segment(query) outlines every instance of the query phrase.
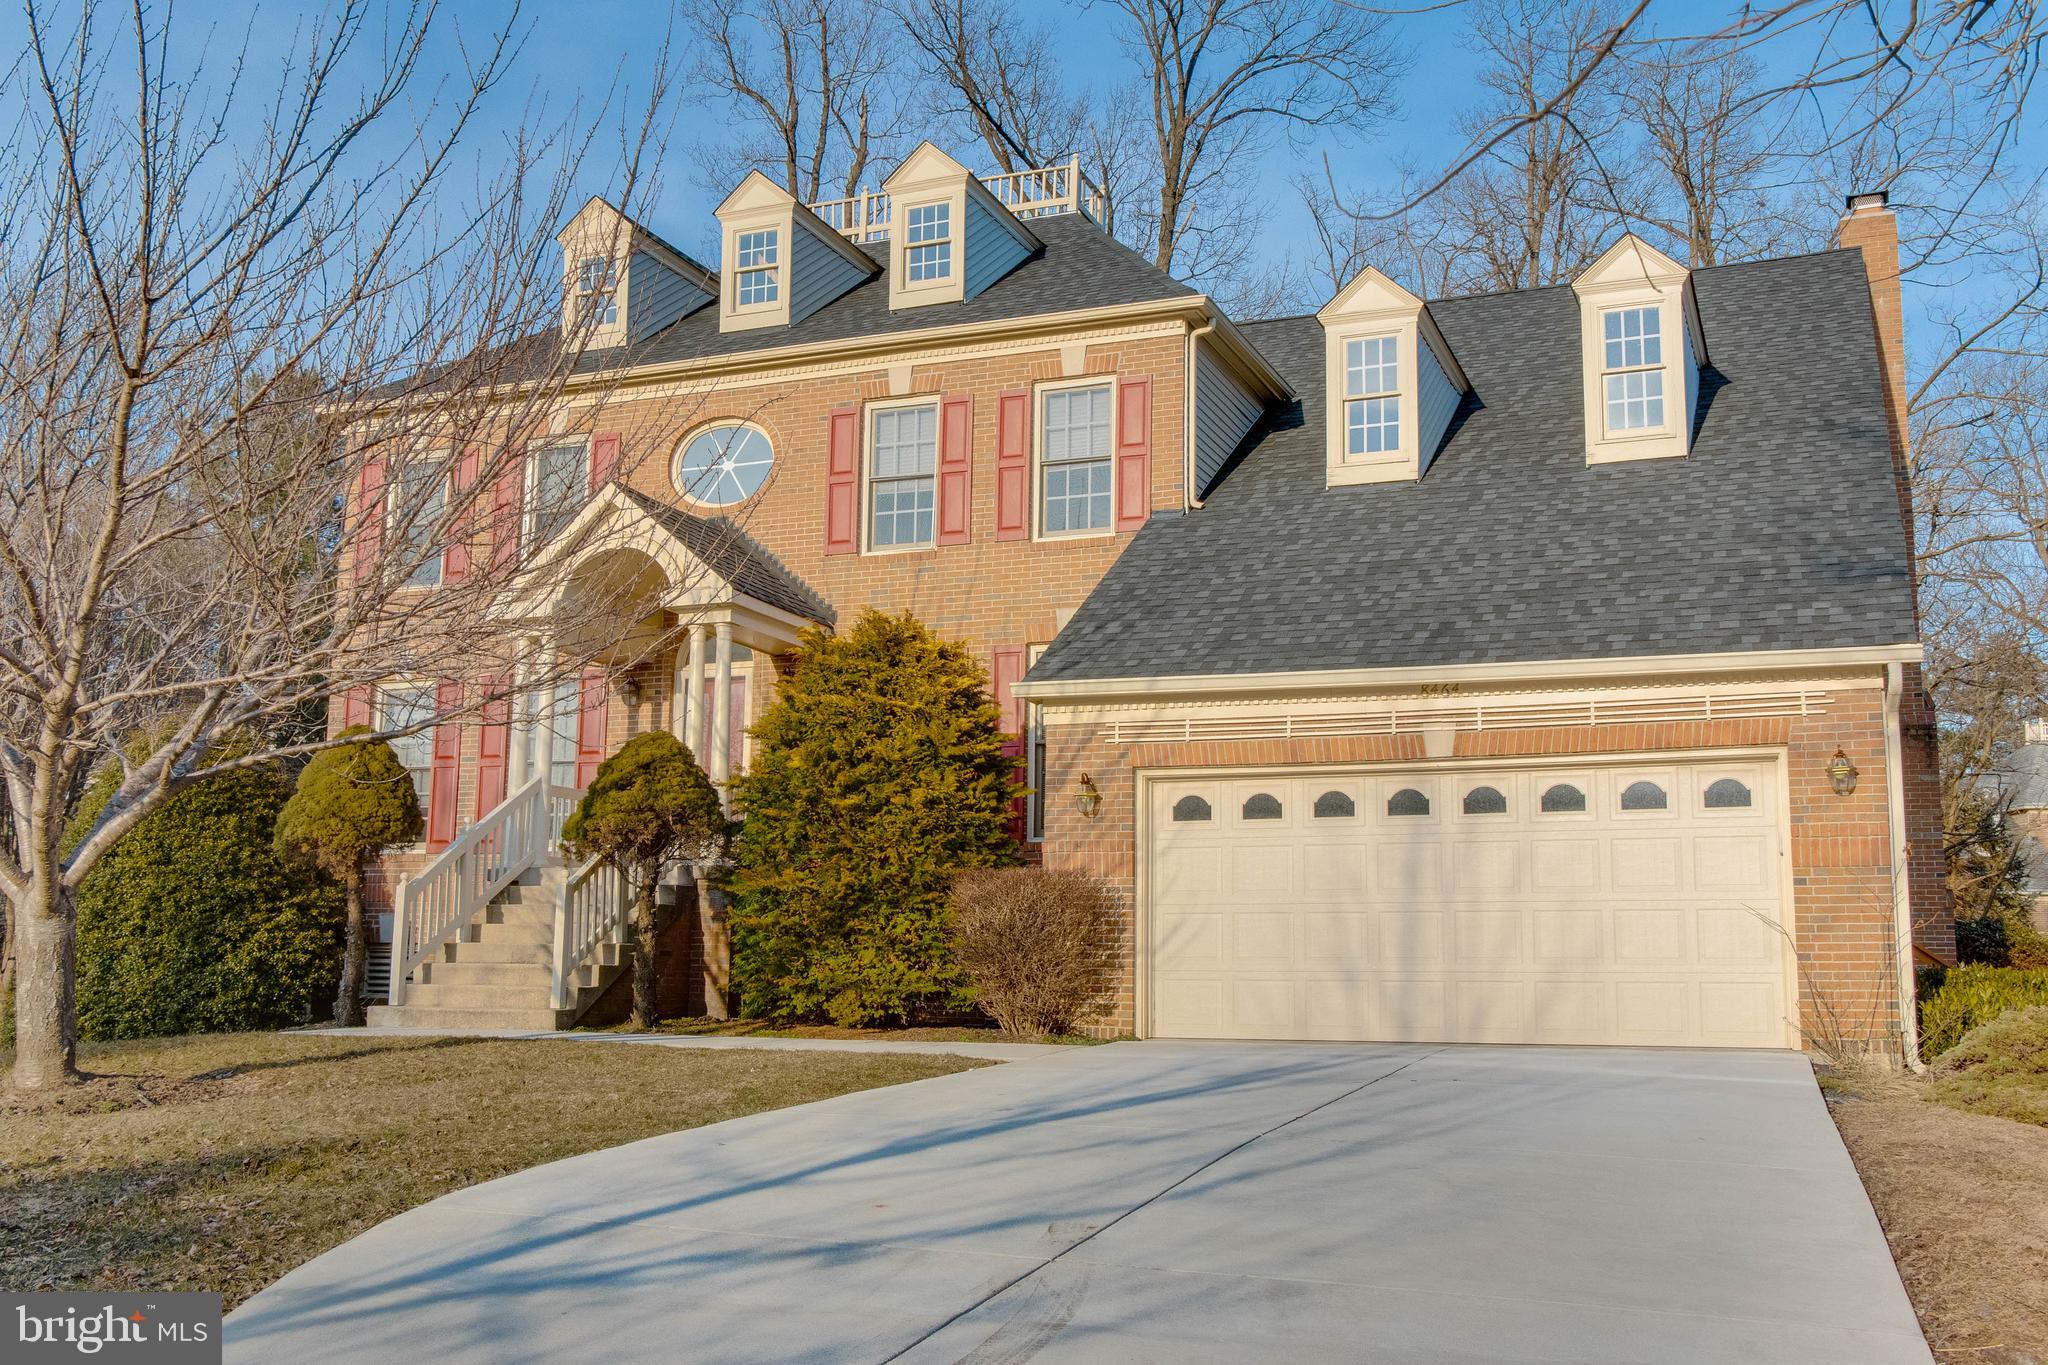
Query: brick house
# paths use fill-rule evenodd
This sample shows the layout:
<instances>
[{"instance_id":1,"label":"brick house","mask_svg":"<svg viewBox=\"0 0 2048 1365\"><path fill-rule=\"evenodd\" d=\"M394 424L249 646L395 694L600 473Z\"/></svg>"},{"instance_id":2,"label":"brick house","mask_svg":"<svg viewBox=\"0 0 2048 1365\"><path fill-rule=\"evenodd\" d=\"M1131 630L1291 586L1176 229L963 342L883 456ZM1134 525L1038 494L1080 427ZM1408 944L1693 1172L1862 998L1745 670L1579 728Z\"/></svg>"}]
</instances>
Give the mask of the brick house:
<instances>
[{"instance_id":1,"label":"brick house","mask_svg":"<svg viewBox=\"0 0 2048 1365\"><path fill-rule=\"evenodd\" d=\"M1428 302L1368 269L1312 316L1242 325L1102 232L1075 165L982 180L926 144L871 195L806 207L757 172L720 205L720 264L703 266L596 200L563 231L566 309L600 308L601 408L566 394L553 428L530 443L528 489L558 489L526 536L536 617L585 582L644 578L657 610L617 633L662 647L606 650L546 699L521 687L484 723L438 726L405 752L429 805L428 847L389 859L385 888L400 924L392 1021L560 1022L601 997L616 960L601 889L552 866L476 870L522 800L536 828L631 733L673 727L721 781L747 760L747 736L800 629L905 608L980 655L1033 792L1023 834L1035 857L1110 880L1131 910L1103 1031L1168 1036L1789 1046L1844 1039L1896 1051L1910 1039L1911 952L1951 953L1911 570L1895 225L1879 196L1853 201L1837 252L1693 271L1626 236L1570 286ZM440 681L345 701L340 721L431 706ZM701 961L716 926L680 929Z\"/></svg>"}]
</instances>

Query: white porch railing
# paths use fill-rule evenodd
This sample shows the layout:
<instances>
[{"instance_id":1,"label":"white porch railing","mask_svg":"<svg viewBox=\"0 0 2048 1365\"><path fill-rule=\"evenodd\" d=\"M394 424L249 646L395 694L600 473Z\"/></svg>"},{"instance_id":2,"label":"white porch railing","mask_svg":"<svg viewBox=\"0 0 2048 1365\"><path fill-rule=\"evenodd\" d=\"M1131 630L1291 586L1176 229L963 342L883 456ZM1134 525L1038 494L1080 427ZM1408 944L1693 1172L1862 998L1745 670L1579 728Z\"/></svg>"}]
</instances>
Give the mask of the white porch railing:
<instances>
[{"instance_id":1,"label":"white porch railing","mask_svg":"<svg viewBox=\"0 0 2048 1365\"><path fill-rule=\"evenodd\" d=\"M1104 197L1081 170L1078 155L1051 166L981 177L981 183L1019 219L1075 211L1101 223L1104 211ZM863 191L848 197L817 202L808 206L827 224L856 244L888 238L891 220L890 195L883 191Z\"/></svg>"},{"instance_id":2,"label":"white porch railing","mask_svg":"<svg viewBox=\"0 0 2048 1365\"><path fill-rule=\"evenodd\" d=\"M605 860L595 859L572 871L563 884L555 906L551 990L552 1007L559 1010L573 1007L577 992L576 973L606 945L625 943L631 909L624 880Z\"/></svg>"},{"instance_id":3,"label":"white porch railing","mask_svg":"<svg viewBox=\"0 0 2048 1365\"><path fill-rule=\"evenodd\" d=\"M534 778L463 832L427 866L401 883L394 901L389 996L391 1005L403 1005L409 974L460 935L479 911L559 842L560 831L579 797L574 790L549 786L545 773Z\"/></svg>"}]
</instances>

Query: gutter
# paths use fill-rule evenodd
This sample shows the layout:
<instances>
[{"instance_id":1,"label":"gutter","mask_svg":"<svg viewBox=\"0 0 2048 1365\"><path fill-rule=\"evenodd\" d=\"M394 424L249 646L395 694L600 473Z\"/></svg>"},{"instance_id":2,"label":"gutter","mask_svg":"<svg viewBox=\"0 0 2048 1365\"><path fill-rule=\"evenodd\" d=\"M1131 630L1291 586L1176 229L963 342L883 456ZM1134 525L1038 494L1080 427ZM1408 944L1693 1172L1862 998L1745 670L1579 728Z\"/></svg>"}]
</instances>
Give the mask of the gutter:
<instances>
[{"instance_id":1,"label":"gutter","mask_svg":"<svg viewBox=\"0 0 2048 1365\"><path fill-rule=\"evenodd\" d=\"M1920 1056L1909 890L1910 847L1905 836L1906 825L1901 720L1903 669L1901 662L1887 662L1884 708L1884 722L1888 833L1893 863L1892 888L1897 986L1899 991L1900 1031L1905 1063L1914 1072L1924 1072L1927 1066Z\"/></svg>"}]
</instances>

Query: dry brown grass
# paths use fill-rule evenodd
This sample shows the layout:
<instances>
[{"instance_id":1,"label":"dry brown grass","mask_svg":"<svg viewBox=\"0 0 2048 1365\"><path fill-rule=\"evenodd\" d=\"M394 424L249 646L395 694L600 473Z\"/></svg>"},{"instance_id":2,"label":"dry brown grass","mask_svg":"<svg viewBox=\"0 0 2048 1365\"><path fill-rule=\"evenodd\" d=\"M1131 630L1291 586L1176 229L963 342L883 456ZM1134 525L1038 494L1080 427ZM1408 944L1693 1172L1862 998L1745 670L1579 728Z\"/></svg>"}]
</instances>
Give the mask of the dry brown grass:
<instances>
[{"instance_id":1,"label":"dry brown grass","mask_svg":"<svg viewBox=\"0 0 2048 1365\"><path fill-rule=\"evenodd\" d=\"M1830 1079L1830 1108L1878 1214L1908 1291L1938 1360L1993 1365L2035 1365L2048 1357L2048 1129L1929 1103L1927 1084L1904 1076Z\"/></svg>"},{"instance_id":2,"label":"dry brown grass","mask_svg":"<svg viewBox=\"0 0 2048 1365\"><path fill-rule=\"evenodd\" d=\"M53 1100L0 1100L0 1286L8 1289L219 1290L231 1307L292 1268L381 1220L447 1192L536 1164L663 1133L857 1090L960 1071L983 1063L942 1056L683 1049L461 1038L348 1038L248 1033L89 1046L81 1064L100 1077Z\"/></svg>"},{"instance_id":3,"label":"dry brown grass","mask_svg":"<svg viewBox=\"0 0 2048 1365\"><path fill-rule=\"evenodd\" d=\"M750 1036L757 1037L914 1042L1035 1043L1066 1045L1092 1045L1106 1040L1073 1035L1012 1035L992 1027L930 1026L891 1028L854 1028L823 1024L798 1024L759 1020L712 1020L705 1017L663 1020L651 1032L684 1036ZM636 1032L634 1026L624 1024L613 1032Z\"/></svg>"}]
</instances>

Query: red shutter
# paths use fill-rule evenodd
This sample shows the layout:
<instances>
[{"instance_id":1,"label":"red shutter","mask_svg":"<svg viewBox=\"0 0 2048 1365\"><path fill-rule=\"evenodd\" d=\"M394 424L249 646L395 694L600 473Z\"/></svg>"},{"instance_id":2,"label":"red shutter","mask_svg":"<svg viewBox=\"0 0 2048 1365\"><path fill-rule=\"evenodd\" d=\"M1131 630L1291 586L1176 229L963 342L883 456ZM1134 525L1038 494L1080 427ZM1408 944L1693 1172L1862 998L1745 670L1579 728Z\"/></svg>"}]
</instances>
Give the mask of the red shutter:
<instances>
[{"instance_id":1,"label":"red shutter","mask_svg":"<svg viewBox=\"0 0 2048 1365\"><path fill-rule=\"evenodd\" d=\"M621 457L622 439L620 433L597 433L590 438L589 485L593 495L618 475Z\"/></svg>"},{"instance_id":2,"label":"red shutter","mask_svg":"<svg viewBox=\"0 0 2048 1365\"><path fill-rule=\"evenodd\" d=\"M368 685L353 687L343 694L340 717L341 725L337 733L358 727L366 727L371 724L372 706L372 691Z\"/></svg>"},{"instance_id":3,"label":"red shutter","mask_svg":"<svg viewBox=\"0 0 2048 1365\"><path fill-rule=\"evenodd\" d=\"M826 534L825 554L830 555L856 553L858 549L858 490L859 478L858 431L858 408L842 407L832 411L828 418L828 448Z\"/></svg>"},{"instance_id":4,"label":"red shutter","mask_svg":"<svg viewBox=\"0 0 2048 1365\"><path fill-rule=\"evenodd\" d=\"M449 537L443 552L443 582L450 584L465 582L471 568L472 541L478 522L472 499L480 462L480 452L474 447L464 450L456 463L449 495L455 512L448 522Z\"/></svg>"},{"instance_id":5,"label":"red shutter","mask_svg":"<svg viewBox=\"0 0 2048 1365\"><path fill-rule=\"evenodd\" d=\"M1013 783L1021 787L1027 780L1023 709L1022 701L1013 694L1014 685L1021 680L1026 670L1026 649L1022 646L999 646L994 650L991 671L991 691L1000 715L999 726L1007 736L1002 747L1003 754L1017 762ZM1011 818L1011 836L1022 843L1027 834L1028 796L1021 791L1012 801Z\"/></svg>"},{"instance_id":6,"label":"red shutter","mask_svg":"<svg viewBox=\"0 0 2048 1365\"><path fill-rule=\"evenodd\" d=\"M367 459L360 472L358 494L355 505L356 514L352 560L352 577L359 582L368 576L380 558L385 518L384 495L384 462L380 459Z\"/></svg>"},{"instance_id":7,"label":"red shutter","mask_svg":"<svg viewBox=\"0 0 2048 1365\"><path fill-rule=\"evenodd\" d=\"M936 482L936 544L942 546L970 543L971 537L971 513L973 400L970 395L944 399L940 407L938 456Z\"/></svg>"},{"instance_id":8,"label":"red shutter","mask_svg":"<svg viewBox=\"0 0 2048 1365\"><path fill-rule=\"evenodd\" d=\"M432 753L427 820L427 848L437 852L452 842L457 832L461 727L452 721L443 721L432 729ZM441 681L435 688L435 708L438 713L446 714L460 710L463 700L463 688L459 682Z\"/></svg>"},{"instance_id":9,"label":"red shutter","mask_svg":"<svg viewBox=\"0 0 2048 1365\"><path fill-rule=\"evenodd\" d=\"M481 710L479 734L476 810L479 819L502 803L507 795L508 761L510 730L510 698L506 694L507 680L501 676L483 680L485 698Z\"/></svg>"},{"instance_id":10,"label":"red shutter","mask_svg":"<svg viewBox=\"0 0 2048 1365\"><path fill-rule=\"evenodd\" d=\"M1001 393L998 397L996 493L996 540L1028 539L1030 534L1030 425L1031 393L1024 390Z\"/></svg>"},{"instance_id":11,"label":"red shutter","mask_svg":"<svg viewBox=\"0 0 2048 1365\"><path fill-rule=\"evenodd\" d=\"M1115 531L1136 530L1144 525L1150 514L1151 474L1151 420L1150 379L1126 379L1120 383L1117 406L1117 436L1115 454Z\"/></svg>"},{"instance_id":12,"label":"red shutter","mask_svg":"<svg viewBox=\"0 0 2048 1365\"><path fill-rule=\"evenodd\" d=\"M579 789L588 789L604 759L608 727L607 708L608 698L605 671L601 666L593 665L585 668L581 679L577 737L576 784Z\"/></svg>"},{"instance_id":13,"label":"red shutter","mask_svg":"<svg viewBox=\"0 0 2048 1365\"><path fill-rule=\"evenodd\" d=\"M502 579L516 568L518 559L524 474L523 457L508 454L508 467L499 474L492 487L490 515L493 574Z\"/></svg>"}]
</instances>

